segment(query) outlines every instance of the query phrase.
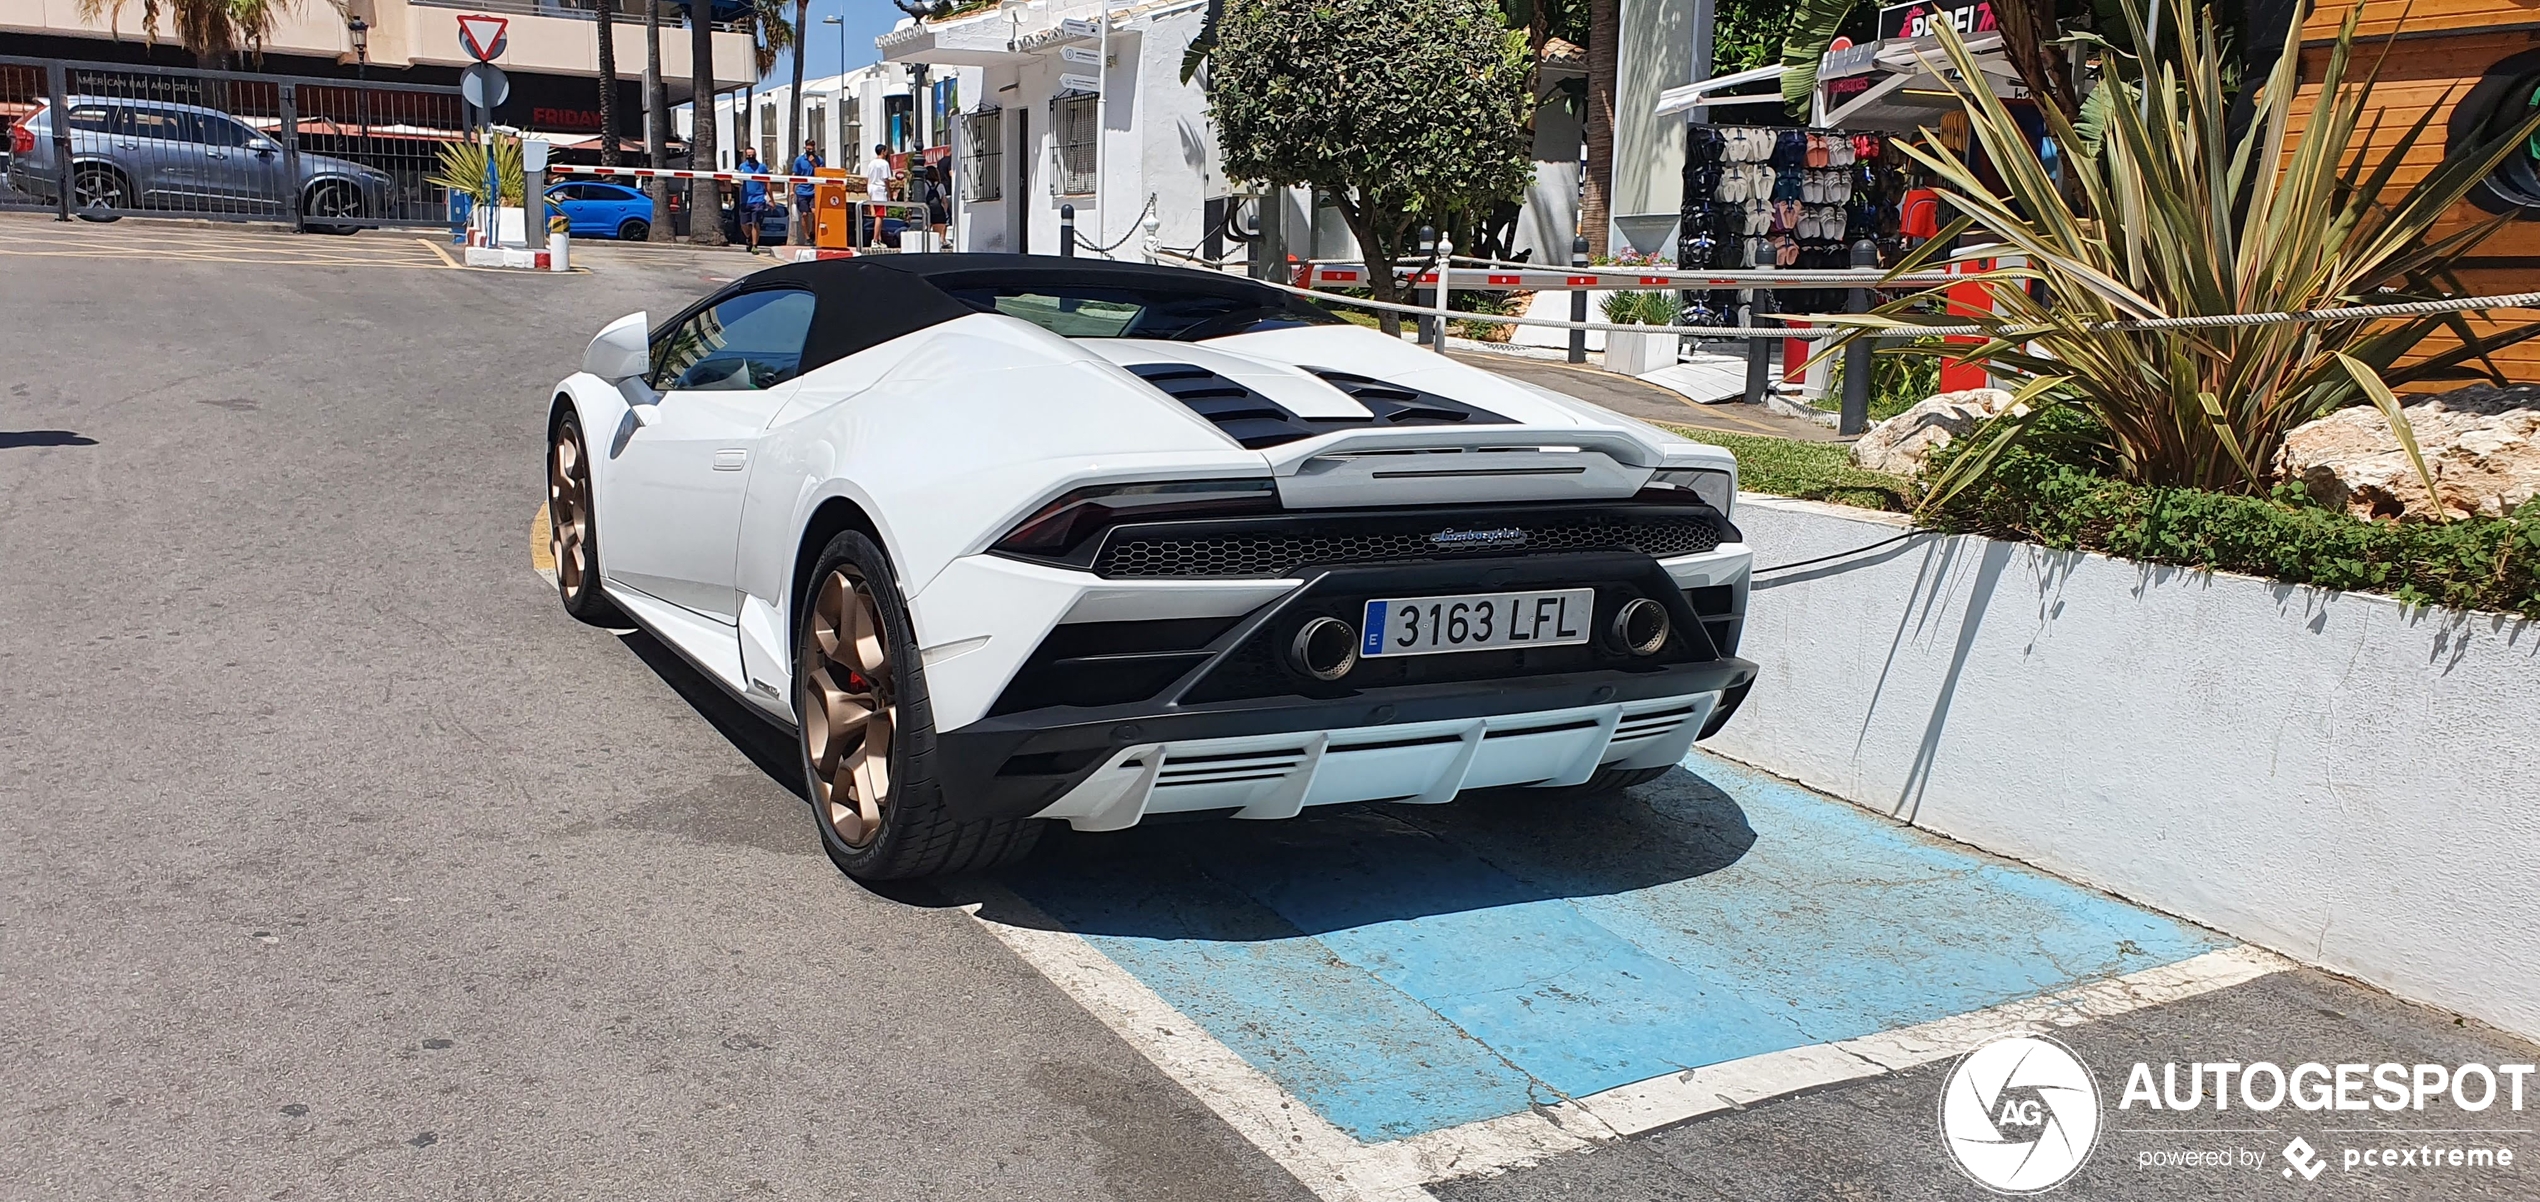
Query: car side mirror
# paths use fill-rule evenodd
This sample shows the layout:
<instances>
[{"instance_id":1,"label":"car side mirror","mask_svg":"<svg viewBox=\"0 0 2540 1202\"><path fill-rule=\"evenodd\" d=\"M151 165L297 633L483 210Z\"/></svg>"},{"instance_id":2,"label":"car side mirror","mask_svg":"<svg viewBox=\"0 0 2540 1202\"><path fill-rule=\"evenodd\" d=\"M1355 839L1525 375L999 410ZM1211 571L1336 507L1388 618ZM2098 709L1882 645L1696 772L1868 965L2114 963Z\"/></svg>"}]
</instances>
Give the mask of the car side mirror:
<instances>
[{"instance_id":1,"label":"car side mirror","mask_svg":"<svg viewBox=\"0 0 2540 1202\"><path fill-rule=\"evenodd\" d=\"M271 155L279 149L278 144L266 138L258 137L249 141L249 149L260 156Z\"/></svg>"},{"instance_id":2,"label":"car side mirror","mask_svg":"<svg viewBox=\"0 0 2540 1202\"><path fill-rule=\"evenodd\" d=\"M592 341L586 351L582 370L614 385L644 374L650 364L649 330L647 314L639 311L620 318L607 325Z\"/></svg>"}]
</instances>

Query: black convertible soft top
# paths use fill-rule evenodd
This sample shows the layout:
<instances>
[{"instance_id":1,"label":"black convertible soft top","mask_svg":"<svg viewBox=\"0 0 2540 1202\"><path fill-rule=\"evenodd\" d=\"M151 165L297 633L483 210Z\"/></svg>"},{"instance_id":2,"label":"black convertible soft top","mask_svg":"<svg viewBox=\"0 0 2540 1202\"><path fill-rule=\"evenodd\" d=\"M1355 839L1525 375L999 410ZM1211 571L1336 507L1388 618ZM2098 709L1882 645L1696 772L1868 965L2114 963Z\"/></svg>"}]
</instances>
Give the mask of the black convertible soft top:
<instances>
[{"instance_id":1,"label":"black convertible soft top","mask_svg":"<svg viewBox=\"0 0 2540 1202\"><path fill-rule=\"evenodd\" d=\"M700 304L711 304L727 296L773 287L806 288L816 295L815 313L801 368L802 372L879 344L980 310L953 295L953 291L1088 287L1189 296L1217 297L1326 318L1288 295L1249 278L1187 268L1064 257L983 253L940 253L873 256L784 264L746 276Z\"/></svg>"}]
</instances>

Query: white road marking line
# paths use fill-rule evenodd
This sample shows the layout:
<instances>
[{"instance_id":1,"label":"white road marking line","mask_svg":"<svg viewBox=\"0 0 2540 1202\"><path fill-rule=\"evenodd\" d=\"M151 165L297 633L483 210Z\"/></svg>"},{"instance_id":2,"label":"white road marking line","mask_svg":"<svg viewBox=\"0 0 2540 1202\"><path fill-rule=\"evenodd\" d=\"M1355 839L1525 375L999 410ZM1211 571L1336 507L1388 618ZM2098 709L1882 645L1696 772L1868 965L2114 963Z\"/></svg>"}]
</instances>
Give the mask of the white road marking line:
<instances>
[{"instance_id":1,"label":"white road marking line","mask_svg":"<svg viewBox=\"0 0 2540 1202\"><path fill-rule=\"evenodd\" d=\"M1603 1142L1810 1089L1884 1075L1963 1054L1998 1036L2071 1026L2199 996L2293 967L2290 961L2254 947L2238 946L2062 991L1855 1039L1793 1048L1644 1080L1551 1106L1373 1145L1361 1143L1325 1120L1090 944L1000 885L981 882L965 910L984 927L1326 1202L1421 1202L1434 1198L1423 1186L1455 1177L1504 1172ZM981 908L1013 916L1015 924L982 917Z\"/></svg>"},{"instance_id":2,"label":"white road marking line","mask_svg":"<svg viewBox=\"0 0 2540 1202\"><path fill-rule=\"evenodd\" d=\"M1326 1202L1431 1202L1418 1176L1401 1172L1399 1157L1371 1158L1370 1148L1333 1126L1078 935L1065 931L1023 899L1000 886L982 882L974 888L978 902L963 907L990 932ZM979 917L982 906L1014 916L1014 924Z\"/></svg>"}]
</instances>

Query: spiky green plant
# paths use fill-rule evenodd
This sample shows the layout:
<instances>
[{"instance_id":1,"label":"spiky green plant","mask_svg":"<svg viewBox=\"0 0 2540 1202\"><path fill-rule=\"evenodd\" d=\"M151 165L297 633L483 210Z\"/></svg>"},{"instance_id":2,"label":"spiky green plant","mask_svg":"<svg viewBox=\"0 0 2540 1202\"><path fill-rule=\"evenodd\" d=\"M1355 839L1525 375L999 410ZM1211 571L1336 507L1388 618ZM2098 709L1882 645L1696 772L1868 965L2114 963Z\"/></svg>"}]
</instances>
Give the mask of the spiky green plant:
<instances>
[{"instance_id":1,"label":"spiky green plant","mask_svg":"<svg viewBox=\"0 0 2540 1202\"><path fill-rule=\"evenodd\" d=\"M1988 187L1965 156L1906 145L1965 215L1897 270L1917 270L1971 225L1999 240L2020 265L1964 276L1991 294L1991 312L1917 312L1943 297L1942 288L1906 297L1865 315L1826 319L1855 329L1844 340L1876 331L1975 323L1989 339L1969 355L2022 382L2014 418L1993 423L1932 482L1931 504L1965 488L2059 405L2083 410L2106 443L2098 459L2133 481L2247 494L2271 484L2284 435L2297 425L2353 403L2379 406L2414 460L2418 453L2393 387L2450 374L2502 345L2540 334L2537 324L2478 337L2459 313L2386 321L2309 322L2151 332L2096 328L2114 320L2298 311L2464 294L2450 268L2497 227L2495 222L2437 237L2435 224L2540 125L2539 115L2499 139L2457 152L2411 187L2396 187L2393 175L2433 126L2435 105L2378 153L2370 148L2380 121L2367 125L2374 69L2355 69L2356 8L2347 15L2301 133L2296 134L2299 38L2294 38L2256 96L2255 116L2242 136L2231 135L2224 52L2210 13L2166 4L2164 40L2189 50L2139 86L2112 69L2102 86L2115 89L2099 154L2066 158L2079 203L2069 206L2002 102L1987 89L1956 87L1977 144L2002 183ZM1961 79L1982 79L1975 58L1944 27L1943 48ZM2463 344L2401 367L2400 360L2436 331L2450 330ZM2050 132L2066 148L2083 144L2069 122L2049 107ZM2126 18L2142 45L2141 19L2129 2Z\"/></svg>"},{"instance_id":2,"label":"spiky green plant","mask_svg":"<svg viewBox=\"0 0 2540 1202\"><path fill-rule=\"evenodd\" d=\"M486 143L476 138L441 143L438 149L438 170L427 178L429 182L471 197L479 204L522 205L526 187L525 166L521 144L518 138L498 135L493 140L491 153L492 173L488 171L489 153ZM493 178L500 178L501 200L491 200Z\"/></svg>"}]
</instances>

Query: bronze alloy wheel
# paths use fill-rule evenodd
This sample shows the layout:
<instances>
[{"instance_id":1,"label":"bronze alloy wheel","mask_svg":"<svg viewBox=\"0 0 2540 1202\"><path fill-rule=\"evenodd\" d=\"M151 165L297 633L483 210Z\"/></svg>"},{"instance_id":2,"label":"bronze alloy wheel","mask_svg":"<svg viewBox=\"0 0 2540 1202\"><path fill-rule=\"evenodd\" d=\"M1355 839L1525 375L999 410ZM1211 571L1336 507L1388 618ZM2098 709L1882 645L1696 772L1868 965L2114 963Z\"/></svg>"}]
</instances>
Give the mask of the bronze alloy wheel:
<instances>
[{"instance_id":1,"label":"bronze alloy wheel","mask_svg":"<svg viewBox=\"0 0 2540 1202\"><path fill-rule=\"evenodd\" d=\"M809 661L800 675L802 729L814 803L844 846L859 849L869 846L881 830L892 799L891 758L898 714L888 633L870 582L851 564L839 564L819 582L809 617Z\"/></svg>"},{"instance_id":2,"label":"bronze alloy wheel","mask_svg":"<svg viewBox=\"0 0 2540 1202\"><path fill-rule=\"evenodd\" d=\"M549 512L550 550L561 595L569 609L581 601L593 582L589 553L590 513L589 475L578 428L569 421L560 425L552 444L549 467Z\"/></svg>"}]
</instances>

